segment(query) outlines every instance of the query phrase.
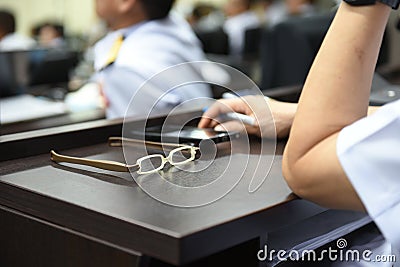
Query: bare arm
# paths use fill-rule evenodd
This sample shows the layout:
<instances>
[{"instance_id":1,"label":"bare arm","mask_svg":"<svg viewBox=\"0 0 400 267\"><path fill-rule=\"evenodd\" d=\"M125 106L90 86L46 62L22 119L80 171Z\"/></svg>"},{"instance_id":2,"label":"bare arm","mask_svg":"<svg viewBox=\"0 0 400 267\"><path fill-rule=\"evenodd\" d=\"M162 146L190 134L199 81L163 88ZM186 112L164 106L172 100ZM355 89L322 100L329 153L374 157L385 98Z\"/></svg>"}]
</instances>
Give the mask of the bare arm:
<instances>
[{"instance_id":1,"label":"bare arm","mask_svg":"<svg viewBox=\"0 0 400 267\"><path fill-rule=\"evenodd\" d=\"M390 8L380 3L371 6L355 7L342 3L320 49L307 78L299 103L289 139L284 155L283 168L284 175L288 183L295 193L323 205L339 208L364 209L362 204L346 176L340 164L336 154L336 143L339 132L344 127L366 116L368 112L373 112L374 108L368 109L368 99L374 70L385 26L390 13Z\"/></svg>"},{"instance_id":2,"label":"bare arm","mask_svg":"<svg viewBox=\"0 0 400 267\"><path fill-rule=\"evenodd\" d=\"M220 99L209 108L204 114L198 125L199 128L215 128L215 130L239 131L244 130L249 134L256 135L265 138L274 138L275 136L279 138L286 138L289 134L298 105L295 103L281 102L270 98L267 100L260 96L247 96L242 98L228 99ZM257 125L252 126L246 125L244 129L242 124L237 121L229 121L221 124L220 125L216 119L219 114L233 111L245 114L254 117L258 114L263 114L263 109L267 109L266 102L267 102L270 109L272 117L269 116L261 117ZM368 110L368 115L370 115L380 107L370 106ZM247 104L251 103L253 108L252 108Z\"/></svg>"}]
</instances>

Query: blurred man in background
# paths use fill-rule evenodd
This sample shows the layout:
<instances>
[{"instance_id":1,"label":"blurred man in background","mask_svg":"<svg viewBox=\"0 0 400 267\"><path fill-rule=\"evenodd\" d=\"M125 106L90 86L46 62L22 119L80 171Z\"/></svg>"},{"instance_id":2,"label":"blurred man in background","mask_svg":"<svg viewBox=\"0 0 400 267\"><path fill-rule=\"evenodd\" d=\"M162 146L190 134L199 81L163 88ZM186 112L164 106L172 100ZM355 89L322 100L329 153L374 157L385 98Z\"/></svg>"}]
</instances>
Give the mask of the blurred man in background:
<instances>
[{"instance_id":1,"label":"blurred man in background","mask_svg":"<svg viewBox=\"0 0 400 267\"><path fill-rule=\"evenodd\" d=\"M169 67L186 62L206 60L198 40L185 20L169 14L174 0L128 0L124 1L104 0L96 0L96 11L100 18L106 22L110 32L95 45L95 59L94 63L96 71L95 79L102 87L107 104L107 118L123 117L129 105L131 99L137 92L143 83L153 76ZM211 95L209 87L205 85L186 86L183 90L175 90L162 99L157 99L169 90L173 84L174 76L160 84L154 85L144 98L131 104L128 116L146 113L146 110L152 109L155 103L160 100L155 108L161 108L173 107L187 100L199 97L207 97Z\"/></svg>"},{"instance_id":2,"label":"blurred man in background","mask_svg":"<svg viewBox=\"0 0 400 267\"><path fill-rule=\"evenodd\" d=\"M34 40L20 34L16 33L16 21L14 15L10 11L4 10L0 10L0 51L24 50L30 49L36 45Z\"/></svg>"},{"instance_id":3,"label":"blurred man in background","mask_svg":"<svg viewBox=\"0 0 400 267\"><path fill-rule=\"evenodd\" d=\"M229 38L230 48L230 53L233 55L241 55L243 50L245 35L245 31L249 29L259 27L260 21L256 13L251 10L251 0L229 0L224 8L225 13L227 17L223 27Z\"/></svg>"}]
</instances>

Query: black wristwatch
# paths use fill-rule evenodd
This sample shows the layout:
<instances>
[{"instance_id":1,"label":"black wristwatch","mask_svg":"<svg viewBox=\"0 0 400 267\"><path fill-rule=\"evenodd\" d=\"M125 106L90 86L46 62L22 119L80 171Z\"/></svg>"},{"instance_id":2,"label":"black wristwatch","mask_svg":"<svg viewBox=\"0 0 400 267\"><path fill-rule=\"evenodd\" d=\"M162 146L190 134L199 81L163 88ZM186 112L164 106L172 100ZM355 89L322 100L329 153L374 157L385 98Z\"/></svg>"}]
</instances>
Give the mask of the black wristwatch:
<instances>
[{"instance_id":1,"label":"black wristwatch","mask_svg":"<svg viewBox=\"0 0 400 267\"><path fill-rule=\"evenodd\" d=\"M389 6L393 9L398 9L400 1L400 0L343 0L347 3L351 5L356 6L372 5L376 3L376 1L378 1Z\"/></svg>"}]
</instances>

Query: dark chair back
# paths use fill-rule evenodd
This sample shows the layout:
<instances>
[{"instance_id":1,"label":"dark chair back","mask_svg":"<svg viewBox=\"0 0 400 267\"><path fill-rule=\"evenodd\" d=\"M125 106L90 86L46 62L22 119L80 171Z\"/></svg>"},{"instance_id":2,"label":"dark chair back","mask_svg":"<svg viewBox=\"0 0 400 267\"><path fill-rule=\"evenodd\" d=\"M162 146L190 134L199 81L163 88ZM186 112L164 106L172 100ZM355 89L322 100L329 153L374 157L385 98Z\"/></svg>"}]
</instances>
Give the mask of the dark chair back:
<instances>
[{"instance_id":1,"label":"dark chair back","mask_svg":"<svg viewBox=\"0 0 400 267\"><path fill-rule=\"evenodd\" d=\"M53 85L61 83L67 83L69 80L70 71L75 67L78 61L78 54L75 52L67 50L55 50L53 51L49 50L44 53L40 58L40 54L37 61L32 61L31 68L31 75L29 83L30 86L37 85Z\"/></svg>"},{"instance_id":2,"label":"dark chair back","mask_svg":"<svg viewBox=\"0 0 400 267\"><path fill-rule=\"evenodd\" d=\"M261 38L263 30L263 28L262 27L259 27L255 28L249 29L245 31L245 37L244 42L243 55L245 58L249 58L252 59L258 57L259 55L261 44Z\"/></svg>"},{"instance_id":3,"label":"dark chair back","mask_svg":"<svg viewBox=\"0 0 400 267\"><path fill-rule=\"evenodd\" d=\"M224 32L222 28L220 28L210 31L200 31L196 32L196 34L201 42L203 46L203 49L205 53L214 54L219 54L228 55L229 53L229 43L227 34Z\"/></svg>"},{"instance_id":4,"label":"dark chair back","mask_svg":"<svg viewBox=\"0 0 400 267\"><path fill-rule=\"evenodd\" d=\"M262 71L261 86L262 90L278 87L296 85L304 83L310 67L328 29L333 18L333 14L316 15L305 17L301 17L291 18L272 27L264 30L262 38L261 55L261 65Z\"/></svg>"}]
</instances>

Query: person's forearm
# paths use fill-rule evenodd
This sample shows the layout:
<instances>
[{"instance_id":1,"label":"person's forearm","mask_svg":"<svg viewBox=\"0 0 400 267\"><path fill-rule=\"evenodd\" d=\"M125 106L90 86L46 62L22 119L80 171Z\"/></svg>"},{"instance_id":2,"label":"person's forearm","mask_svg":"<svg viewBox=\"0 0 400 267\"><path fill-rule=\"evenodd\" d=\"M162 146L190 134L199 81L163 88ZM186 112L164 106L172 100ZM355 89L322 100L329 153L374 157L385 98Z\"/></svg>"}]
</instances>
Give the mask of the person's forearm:
<instances>
[{"instance_id":1,"label":"person's forearm","mask_svg":"<svg viewBox=\"0 0 400 267\"><path fill-rule=\"evenodd\" d=\"M364 207L340 164L336 149L337 138L341 129L372 112L374 108L368 108L369 94L374 70L384 29L390 12L390 8L380 3L374 5L353 7L342 3L326 36L305 83L283 158L282 166L284 177L295 194L322 205L334 208L345 208L362 210Z\"/></svg>"},{"instance_id":2,"label":"person's forearm","mask_svg":"<svg viewBox=\"0 0 400 267\"><path fill-rule=\"evenodd\" d=\"M319 51L308 76L300 99L297 113L293 125L288 144L290 160L296 160L305 154L321 141L338 132L345 126L367 115L369 92L382 37L390 11L389 7L380 3L371 6L355 7L342 3ZM295 146L291 147L294 142Z\"/></svg>"}]
</instances>

